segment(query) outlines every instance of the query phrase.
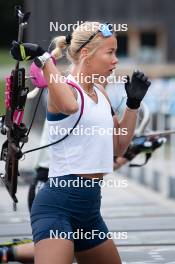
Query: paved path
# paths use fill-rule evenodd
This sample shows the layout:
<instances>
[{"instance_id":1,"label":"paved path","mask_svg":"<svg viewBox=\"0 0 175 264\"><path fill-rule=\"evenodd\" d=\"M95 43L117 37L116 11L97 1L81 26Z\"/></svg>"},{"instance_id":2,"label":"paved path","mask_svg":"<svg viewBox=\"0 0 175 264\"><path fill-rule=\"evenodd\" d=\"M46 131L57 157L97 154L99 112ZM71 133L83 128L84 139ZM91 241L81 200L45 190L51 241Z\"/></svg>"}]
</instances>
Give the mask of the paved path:
<instances>
[{"instance_id":1,"label":"paved path","mask_svg":"<svg viewBox=\"0 0 175 264\"><path fill-rule=\"evenodd\" d=\"M102 188L102 214L110 230L115 236L114 240L116 245L117 245L124 264L144 264L148 263L155 264L175 264L175 202L165 200L156 194L120 176L114 174L106 177L105 181L106 185L111 184L108 180L110 179L117 186L112 188L108 186ZM17 212L13 212L11 201L5 189L1 185L0 190L0 242L11 239L13 237L31 237L31 230L29 220L29 215L26 209L27 208L26 197L28 187L25 185L19 185L18 192L19 203Z\"/></svg>"}]
</instances>

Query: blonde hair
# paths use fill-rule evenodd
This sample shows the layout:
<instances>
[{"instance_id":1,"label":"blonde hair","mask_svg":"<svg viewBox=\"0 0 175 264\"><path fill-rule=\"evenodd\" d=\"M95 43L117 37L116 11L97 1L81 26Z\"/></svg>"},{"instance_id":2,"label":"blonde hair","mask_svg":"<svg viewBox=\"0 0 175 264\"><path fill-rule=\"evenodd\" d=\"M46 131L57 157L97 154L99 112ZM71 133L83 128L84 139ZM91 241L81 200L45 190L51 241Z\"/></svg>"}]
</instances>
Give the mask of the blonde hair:
<instances>
[{"instance_id":1,"label":"blonde hair","mask_svg":"<svg viewBox=\"0 0 175 264\"><path fill-rule=\"evenodd\" d=\"M61 58L63 54L63 50L67 48L67 54L66 54L69 61L74 64L78 64L81 60L81 56L80 58L81 53L76 51L81 47L81 45L84 43L96 32L98 31L101 24L102 23L96 22L91 22L87 21L80 25L73 31L70 44L67 44L66 40L66 36L59 36L55 38L51 41L55 44L55 48L52 52L53 56L57 59ZM97 34L85 47L88 48L89 52L89 56L92 56L96 51L99 47L101 43L100 40L103 38L101 34Z\"/></svg>"}]
</instances>

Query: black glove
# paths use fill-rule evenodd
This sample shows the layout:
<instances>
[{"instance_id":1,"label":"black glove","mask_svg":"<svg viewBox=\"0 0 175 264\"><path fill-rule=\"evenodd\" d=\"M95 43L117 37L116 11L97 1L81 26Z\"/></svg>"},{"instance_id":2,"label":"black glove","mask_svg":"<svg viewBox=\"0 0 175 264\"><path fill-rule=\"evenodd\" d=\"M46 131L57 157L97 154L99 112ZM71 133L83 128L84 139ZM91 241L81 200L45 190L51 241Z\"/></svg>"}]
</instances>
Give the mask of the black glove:
<instances>
[{"instance_id":1,"label":"black glove","mask_svg":"<svg viewBox=\"0 0 175 264\"><path fill-rule=\"evenodd\" d=\"M36 44L28 43L19 43L15 41L12 42L11 54L14 59L19 61L30 60L34 59L35 57L43 55L45 52L45 50L43 48Z\"/></svg>"},{"instance_id":2,"label":"black glove","mask_svg":"<svg viewBox=\"0 0 175 264\"><path fill-rule=\"evenodd\" d=\"M131 109L136 109L140 107L140 104L146 93L151 83L147 76L144 75L144 73L137 71L133 73L131 80L131 83L128 75L127 77L127 81L125 84L125 88L127 96L127 100L126 105Z\"/></svg>"}]
</instances>

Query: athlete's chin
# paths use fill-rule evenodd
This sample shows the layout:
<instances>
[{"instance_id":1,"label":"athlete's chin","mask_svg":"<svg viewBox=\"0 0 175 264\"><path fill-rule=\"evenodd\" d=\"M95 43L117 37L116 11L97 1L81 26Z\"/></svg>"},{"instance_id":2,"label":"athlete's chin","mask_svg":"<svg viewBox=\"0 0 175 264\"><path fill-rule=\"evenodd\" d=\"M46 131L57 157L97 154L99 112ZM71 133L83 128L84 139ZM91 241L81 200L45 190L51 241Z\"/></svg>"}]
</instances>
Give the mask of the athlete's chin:
<instances>
[{"instance_id":1,"label":"athlete's chin","mask_svg":"<svg viewBox=\"0 0 175 264\"><path fill-rule=\"evenodd\" d=\"M104 79L102 80L106 79L105 80L112 74L112 71L107 71L109 72L104 72L99 74L99 79Z\"/></svg>"},{"instance_id":2,"label":"athlete's chin","mask_svg":"<svg viewBox=\"0 0 175 264\"><path fill-rule=\"evenodd\" d=\"M104 77L102 78L107 78L109 76L109 72L104 72L99 75L100 76Z\"/></svg>"},{"instance_id":3,"label":"athlete's chin","mask_svg":"<svg viewBox=\"0 0 175 264\"><path fill-rule=\"evenodd\" d=\"M112 74L112 71L109 71L104 75L106 79L108 77Z\"/></svg>"}]
</instances>

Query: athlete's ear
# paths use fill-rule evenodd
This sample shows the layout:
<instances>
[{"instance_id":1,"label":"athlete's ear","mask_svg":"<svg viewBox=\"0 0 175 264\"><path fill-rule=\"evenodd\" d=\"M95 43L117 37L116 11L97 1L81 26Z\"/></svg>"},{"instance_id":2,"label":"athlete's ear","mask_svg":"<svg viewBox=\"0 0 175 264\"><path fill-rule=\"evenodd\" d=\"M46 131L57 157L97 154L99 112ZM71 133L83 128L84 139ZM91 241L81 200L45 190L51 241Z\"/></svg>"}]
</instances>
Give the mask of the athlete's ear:
<instances>
[{"instance_id":1,"label":"athlete's ear","mask_svg":"<svg viewBox=\"0 0 175 264\"><path fill-rule=\"evenodd\" d=\"M89 56L88 55L89 52L87 48L82 48L80 52L81 54L81 58L85 59Z\"/></svg>"}]
</instances>

